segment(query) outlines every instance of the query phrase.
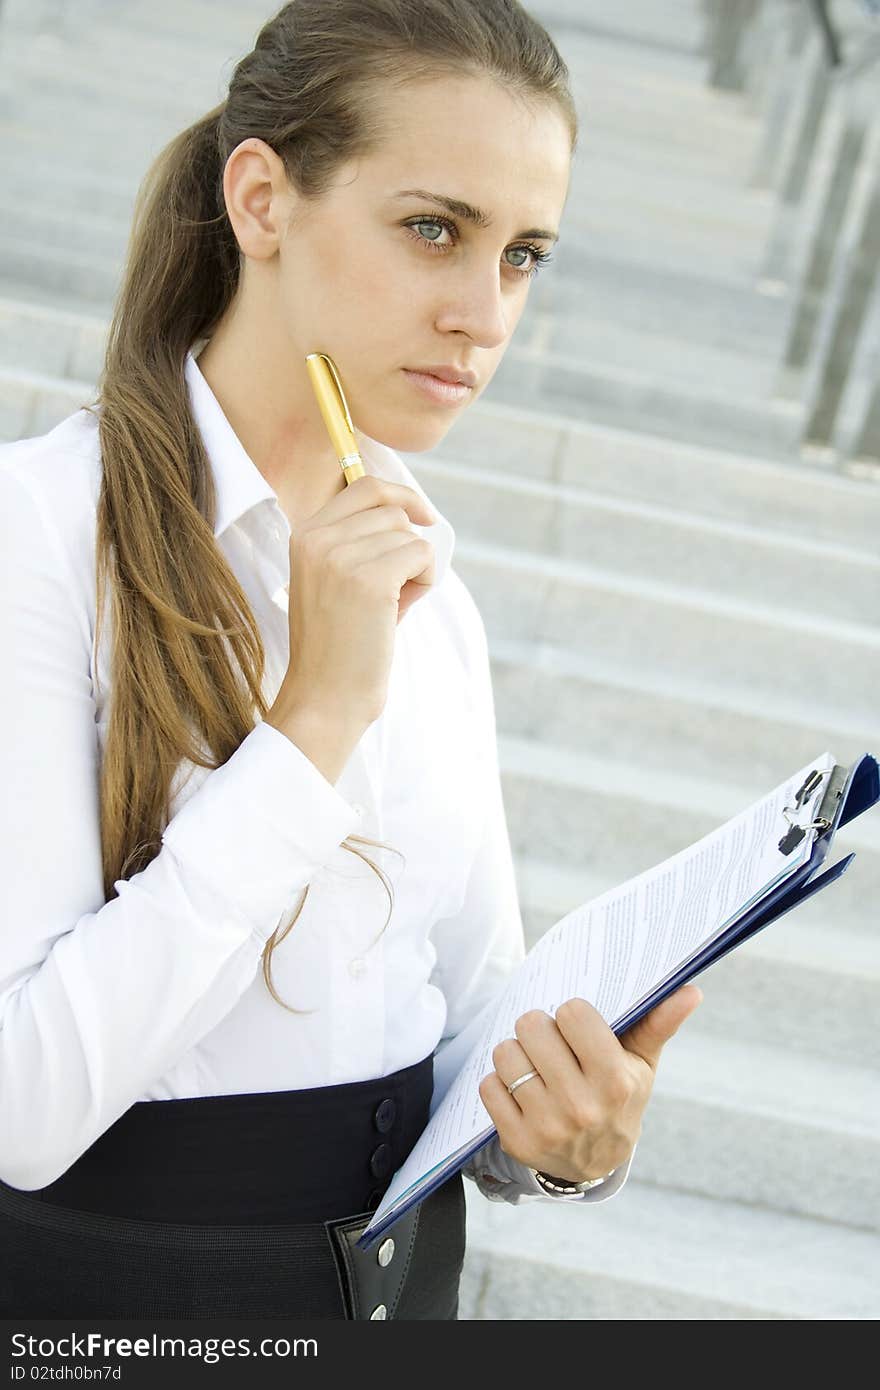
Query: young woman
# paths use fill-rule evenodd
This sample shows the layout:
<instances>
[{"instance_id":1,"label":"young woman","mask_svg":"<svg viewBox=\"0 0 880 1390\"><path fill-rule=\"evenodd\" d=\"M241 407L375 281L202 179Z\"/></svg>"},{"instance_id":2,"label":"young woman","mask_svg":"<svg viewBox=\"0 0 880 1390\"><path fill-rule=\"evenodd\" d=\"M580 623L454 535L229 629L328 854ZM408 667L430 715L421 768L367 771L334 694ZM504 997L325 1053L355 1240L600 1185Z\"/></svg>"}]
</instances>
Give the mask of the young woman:
<instances>
[{"instance_id":1,"label":"young woman","mask_svg":"<svg viewBox=\"0 0 880 1390\"><path fill-rule=\"evenodd\" d=\"M351 1246L427 1121L435 1062L497 992L523 955L522 928L501 791L486 631L469 592L449 564L454 535L395 451L429 451L488 386L524 310L531 278L558 238L577 126L564 63L545 31L513 0L294 0L267 23L232 77L227 100L167 146L144 182L96 399L45 435L2 450L4 714L8 822L2 844L6 915L0 943L0 1311L5 1316L455 1318L464 1246L462 1177L450 1179L367 1253ZM585 1000L522 1015L479 1090L498 1135L466 1169L490 1198L602 1201L624 1182L662 1047L701 997L687 986L619 1040ZM325 351L340 370L368 473L347 487L317 408L304 359Z\"/></svg>"}]
</instances>

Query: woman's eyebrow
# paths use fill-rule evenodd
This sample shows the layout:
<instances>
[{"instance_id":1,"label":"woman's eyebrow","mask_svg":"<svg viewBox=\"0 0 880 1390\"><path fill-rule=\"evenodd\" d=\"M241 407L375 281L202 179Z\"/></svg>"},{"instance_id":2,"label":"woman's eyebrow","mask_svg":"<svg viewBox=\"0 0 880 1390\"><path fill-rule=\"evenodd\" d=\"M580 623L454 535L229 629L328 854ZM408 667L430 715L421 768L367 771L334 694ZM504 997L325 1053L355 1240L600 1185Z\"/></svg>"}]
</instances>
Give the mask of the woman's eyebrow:
<instances>
[{"instance_id":1,"label":"woman's eyebrow","mask_svg":"<svg viewBox=\"0 0 880 1390\"><path fill-rule=\"evenodd\" d=\"M401 190L392 197L399 199L413 197L436 203L451 213L482 228L491 227L492 219L486 212L466 202L444 195L430 192L420 189ZM554 242L559 240L558 233L543 229L533 228L518 232L517 237L538 237Z\"/></svg>"}]
</instances>

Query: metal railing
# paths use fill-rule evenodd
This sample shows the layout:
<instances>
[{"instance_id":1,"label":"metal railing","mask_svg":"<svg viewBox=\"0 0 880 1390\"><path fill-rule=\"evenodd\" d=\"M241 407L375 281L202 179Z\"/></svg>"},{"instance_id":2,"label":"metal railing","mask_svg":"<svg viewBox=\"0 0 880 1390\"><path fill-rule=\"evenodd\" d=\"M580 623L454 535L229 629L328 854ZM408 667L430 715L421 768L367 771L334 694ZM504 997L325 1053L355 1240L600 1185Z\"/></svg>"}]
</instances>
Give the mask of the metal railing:
<instances>
[{"instance_id":1,"label":"metal railing","mask_svg":"<svg viewBox=\"0 0 880 1390\"><path fill-rule=\"evenodd\" d=\"M801 456L861 476L880 476L880 105L876 98L880 37L880 0L705 0L707 82L742 96L764 124L750 184L775 195L774 217L755 291L787 301L787 329L781 342L775 396L779 409L791 411L799 421Z\"/></svg>"}]
</instances>

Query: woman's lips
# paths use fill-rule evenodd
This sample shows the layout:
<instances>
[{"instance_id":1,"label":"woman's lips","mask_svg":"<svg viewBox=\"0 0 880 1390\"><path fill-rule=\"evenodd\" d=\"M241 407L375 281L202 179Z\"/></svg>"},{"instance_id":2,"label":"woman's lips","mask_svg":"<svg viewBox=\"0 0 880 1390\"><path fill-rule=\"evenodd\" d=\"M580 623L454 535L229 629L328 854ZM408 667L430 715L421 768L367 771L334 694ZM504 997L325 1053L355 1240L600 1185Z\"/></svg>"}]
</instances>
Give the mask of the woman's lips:
<instances>
[{"instance_id":1,"label":"woman's lips","mask_svg":"<svg viewBox=\"0 0 880 1390\"><path fill-rule=\"evenodd\" d=\"M431 374L403 369L405 374L417 390L436 403L447 405L458 405L468 398L473 388L463 384L447 382Z\"/></svg>"}]
</instances>

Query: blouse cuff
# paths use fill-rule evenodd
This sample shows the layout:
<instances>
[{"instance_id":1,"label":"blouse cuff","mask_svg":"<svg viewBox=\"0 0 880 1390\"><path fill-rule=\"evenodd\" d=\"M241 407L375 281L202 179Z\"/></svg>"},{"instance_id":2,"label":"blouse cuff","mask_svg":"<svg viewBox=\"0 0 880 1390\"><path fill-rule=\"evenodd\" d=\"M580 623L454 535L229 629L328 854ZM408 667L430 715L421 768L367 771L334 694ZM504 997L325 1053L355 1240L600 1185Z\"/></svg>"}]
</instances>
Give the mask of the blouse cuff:
<instances>
[{"instance_id":1,"label":"blouse cuff","mask_svg":"<svg viewBox=\"0 0 880 1390\"><path fill-rule=\"evenodd\" d=\"M620 1191L628 1177L635 1151L599 1185L580 1194L549 1193L539 1184L527 1167L505 1153L497 1135L474 1155L463 1170L465 1176L474 1181L479 1191L490 1200L507 1202L513 1204L536 1197L555 1202L598 1202L606 1200Z\"/></svg>"},{"instance_id":2,"label":"blouse cuff","mask_svg":"<svg viewBox=\"0 0 880 1390\"><path fill-rule=\"evenodd\" d=\"M266 941L277 925L279 913L292 909L307 882L359 823L360 812L351 806L295 743L273 725L261 720L226 762L210 774L170 821L161 839L179 861L209 881L220 897L252 921L257 934Z\"/></svg>"}]
</instances>

